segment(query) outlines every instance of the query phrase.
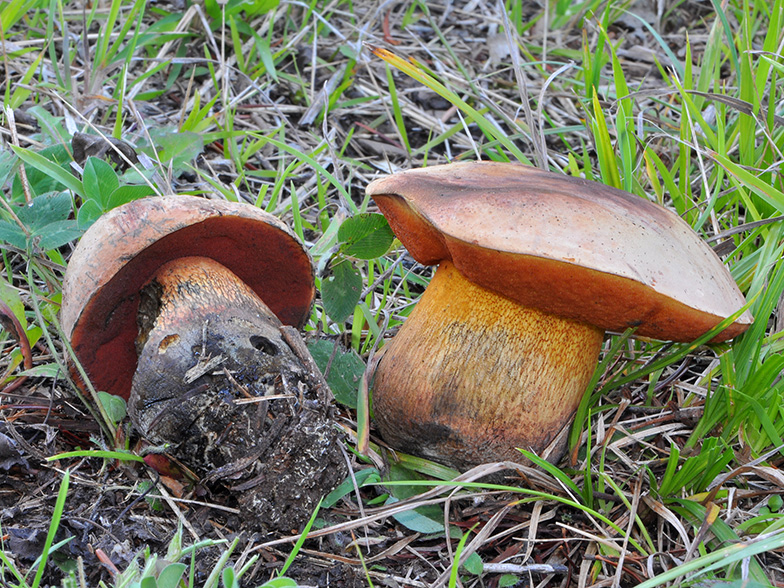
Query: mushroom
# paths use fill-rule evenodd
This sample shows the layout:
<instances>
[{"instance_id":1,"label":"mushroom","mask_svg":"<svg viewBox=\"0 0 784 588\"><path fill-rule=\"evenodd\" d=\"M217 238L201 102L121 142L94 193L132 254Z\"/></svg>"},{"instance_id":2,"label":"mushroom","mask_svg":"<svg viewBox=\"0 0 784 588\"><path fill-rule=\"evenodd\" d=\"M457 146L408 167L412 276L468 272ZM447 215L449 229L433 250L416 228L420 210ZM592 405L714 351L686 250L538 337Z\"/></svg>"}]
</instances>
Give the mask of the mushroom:
<instances>
[{"instance_id":1,"label":"mushroom","mask_svg":"<svg viewBox=\"0 0 784 588\"><path fill-rule=\"evenodd\" d=\"M367 189L414 260L439 267L414 310L385 348L374 375L373 404L376 422L385 441L394 448L462 469L484 462L520 458L516 448L528 449L557 462L565 450L568 428L596 366L605 331L622 331L633 326L637 335L666 340L693 341L742 308L746 301L719 258L677 215L646 200L600 184L516 164L475 162L451 164L401 172L372 182ZM717 343L742 333L753 320L745 311L712 340Z\"/></svg>"},{"instance_id":2,"label":"mushroom","mask_svg":"<svg viewBox=\"0 0 784 588\"><path fill-rule=\"evenodd\" d=\"M141 289L167 261L192 256L206 256L226 266L255 292L284 324L300 327L307 321L315 294L314 272L310 258L285 224L253 206L187 196L142 199L117 208L102 217L83 236L69 262L63 286L62 326L78 357L96 388L128 399L137 359L134 343L137 335L137 311Z\"/></svg>"},{"instance_id":3,"label":"mushroom","mask_svg":"<svg viewBox=\"0 0 784 588\"><path fill-rule=\"evenodd\" d=\"M149 442L171 445L173 455L206 481L227 480L240 492L239 502L255 522L289 531L307 520L320 497L343 479L346 469L329 403L329 393L283 336L284 325L301 328L309 316L315 293L313 263L296 236L278 219L250 205L185 196L168 196L138 200L108 212L85 233L70 259L63 286L62 324L76 355L95 387L127 399L132 424Z\"/></svg>"}]
</instances>

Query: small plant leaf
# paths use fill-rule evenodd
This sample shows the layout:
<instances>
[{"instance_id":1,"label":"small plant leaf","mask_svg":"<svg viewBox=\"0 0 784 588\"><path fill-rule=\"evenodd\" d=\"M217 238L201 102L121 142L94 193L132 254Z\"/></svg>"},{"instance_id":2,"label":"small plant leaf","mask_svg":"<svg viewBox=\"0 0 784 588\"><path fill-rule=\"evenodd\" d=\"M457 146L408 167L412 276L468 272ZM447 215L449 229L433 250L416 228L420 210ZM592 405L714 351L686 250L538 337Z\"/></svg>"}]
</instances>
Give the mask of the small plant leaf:
<instances>
[{"instance_id":1,"label":"small plant leaf","mask_svg":"<svg viewBox=\"0 0 784 588\"><path fill-rule=\"evenodd\" d=\"M120 186L111 193L108 199L105 207L105 211L111 210L117 207L153 194L154 192L152 188L144 183L139 185L128 185Z\"/></svg>"},{"instance_id":2,"label":"small plant leaf","mask_svg":"<svg viewBox=\"0 0 784 588\"><path fill-rule=\"evenodd\" d=\"M379 471L375 468L366 468L355 473L354 476L346 479L326 496L324 498L322 504L322 508L330 508L336 504L340 499L354 491L356 480L356 486L362 488L364 485L380 483L381 479Z\"/></svg>"},{"instance_id":3,"label":"small plant leaf","mask_svg":"<svg viewBox=\"0 0 784 588\"><path fill-rule=\"evenodd\" d=\"M87 200L81 206L77 214L77 224L80 230L86 230L100 217L103 211L99 203L94 200Z\"/></svg>"},{"instance_id":4,"label":"small plant leaf","mask_svg":"<svg viewBox=\"0 0 784 588\"><path fill-rule=\"evenodd\" d=\"M111 194L119 187L119 180L115 171L107 162L95 157L89 157L84 167L83 182L85 192L91 200L96 200L101 204L103 209L108 209L107 204Z\"/></svg>"},{"instance_id":5,"label":"small plant leaf","mask_svg":"<svg viewBox=\"0 0 784 588\"><path fill-rule=\"evenodd\" d=\"M326 379L337 401L350 408L356 408L358 387L365 369L365 363L354 350L346 351L339 346L335 351L335 343L324 339L314 341L307 346L320 370L326 374ZM325 371L329 365L329 372Z\"/></svg>"},{"instance_id":6,"label":"small plant leaf","mask_svg":"<svg viewBox=\"0 0 784 588\"><path fill-rule=\"evenodd\" d=\"M480 556L475 552L469 555L467 559L463 562L462 567L469 573L477 576L482 574L484 569L484 565Z\"/></svg>"},{"instance_id":7,"label":"small plant leaf","mask_svg":"<svg viewBox=\"0 0 784 588\"><path fill-rule=\"evenodd\" d=\"M295 588L298 586L297 582L289 578L281 577L270 580L258 588Z\"/></svg>"},{"instance_id":8,"label":"small plant leaf","mask_svg":"<svg viewBox=\"0 0 784 588\"><path fill-rule=\"evenodd\" d=\"M162 128L150 133L158 149L158 155L162 162L169 164L175 169L180 169L199 155L203 151L204 143L203 135L188 131L180 131L174 128ZM149 152L149 149L144 149L145 152Z\"/></svg>"},{"instance_id":9,"label":"small plant leaf","mask_svg":"<svg viewBox=\"0 0 784 588\"><path fill-rule=\"evenodd\" d=\"M39 237L38 245L41 249L46 251L59 248L67 243L76 239L81 236L82 232L78 226L77 221L71 220L64 220L51 223L33 233L33 237Z\"/></svg>"},{"instance_id":10,"label":"small plant leaf","mask_svg":"<svg viewBox=\"0 0 784 588\"><path fill-rule=\"evenodd\" d=\"M28 370L25 370L19 374L32 377L53 378L60 376L60 366L56 363L49 363L36 366Z\"/></svg>"},{"instance_id":11,"label":"small plant leaf","mask_svg":"<svg viewBox=\"0 0 784 588\"><path fill-rule=\"evenodd\" d=\"M33 232L37 231L54 222L66 220L72 212L72 204L70 196L64 192L58 193L49 193L37 197L28 205L18 208L16 212L17 216L21 222Z\"/></svg>"},{"instance_id":12,"label":"small plant leaf","mask_svg":"<svg viewBox=\"0 0 784 588\"><path fill-rule=\"evenodd\" d=\"M4 242L20 249L25 249L27 238L23 230L17 224L4 220L0 220L0 242Z\"/></svg>"},{"instance_id":13,"label":"small plant leaf","mask_svg":"<svg viewBox=\"0 0 784 588\"><path fill-rule=\"evenodd\" d=\"M444 524L420 513L418 509L412 509L392 515L394 519L403 526L415 532L426 534L444 533ZM399 500L391 496L387 501L385 505L393 504Z\"/></svg>"},{"instance_id":14,"label":"small plant leaf","mask_svg":"<svg viewBox=\"0 0 784 588\"><path fill-rule=\"evenodd\" d=\"M222 575L222 584L223 588L239 588L239 586L234 570L230 565L223 570Z\"/></svg>"},{"instance_id":15,"label":"small plant leaf","mask_svg":"<svg viewBox=\"0 0 784 588\"><path fill-rule=\"evenodd\" d=\"M181 578L186 568L186 565L182 563L172 563L165 567L161 572L158 578L157 584L158 588L177 588Z\"/></svg>"},{"instance_id":16,"label":"small plant leaf","mask_svg":"<svg viewBox=\"0 0 784 588\"><path fill-rule=\"evenodd\" d=\"M152 510L157 511L163 511L163 506L159 497L161 496L159 491L151 481L147 480L141 480L138 484L137 489L139 493L145 495L145 500Z\"/></svg>"},{"instance_id":17,"label":"small plant leaf","mask_svg":"<svg viewBox=\"0 0 784 588\"><path fill-rule=\"evenodd\" d=\"M103 391L99 391L98 394L100 402L102 403L108 415L115 425L124 419L126 415L126 402L120 397Z\"/></svg>"},{"instance_id":18,"label":"small plant leaf","mask_svg":"<svg viewBox=\"0 0 784 588\"><path fill-rule=\"evenodd\" d=\"M342 223L338 231L338 239L341 243L341 252L348 256L364 259L373 259L381 256L388 250L394 239L394 235L384 216L376 213L363 213L347 219Z\"/></svg>"},{"instance_id":19,"label":"small plant leaf","mask_svg":"<svg viewBox=\"0 0 784 588\"><path fill-rule=\"evenodd\" d=\"M350 261L343 259L332 268L332 275L324 278L321 285L321 293L325 311L337 323L342 323L352 314L360 298L362 287L362 278L353 266Z\"/></svg>"},{"instance_id":20,"label":"small plant leaf","mask_svg":"<svg viewBox=\"0 0 784 588\"><path fill-rule=\"evenodd\" d=\"M11 146L14 151L28 167L27 174L31 189L35 195L40 195L46 192L62 190L63 185L78 195L85 197L83 185L65 166L67 152L61 145L36 152L21 147ZM37 170L36 174L31 174L31 169ZM18 194L16 187L13 194ZM21 183L19 188L21 192Z\"/></svg>"},{"instance_id":21,"label":"small plant leaf","mask_svg":"<svg viewBox=\"0 0 784 588\"><path fill-rule=\"evenodd\" d=\"M18 159L15 154L9 151L0 153L0 185L4 185L15 169Z\"/></svg>"}]
</instances>

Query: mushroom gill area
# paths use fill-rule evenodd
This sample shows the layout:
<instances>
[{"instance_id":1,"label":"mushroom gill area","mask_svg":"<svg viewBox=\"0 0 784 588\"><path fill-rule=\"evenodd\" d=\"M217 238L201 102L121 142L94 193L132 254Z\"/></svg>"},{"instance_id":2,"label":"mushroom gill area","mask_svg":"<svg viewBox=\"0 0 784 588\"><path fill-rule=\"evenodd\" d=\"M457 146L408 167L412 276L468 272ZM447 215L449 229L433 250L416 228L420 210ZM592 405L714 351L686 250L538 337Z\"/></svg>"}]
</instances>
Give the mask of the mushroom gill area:
<instances>
[{"instance_id":1,"label":"mushroom gill area","mask_svg":"<svg viewBox=\"0 0 784 588\"><path fill-rule=\"evenodd\" d=\"M377 424L384 438L392 447L462 469L489 461L522 459L516 448L528 449L556 461L565 450L565 436L559 434L571 421L596 366L603 338L602 329L524 307L466 280L449 261L442 262L418 304L395 337L388 342L375 374L373 404Z\"/></svg>"},{"instance_id":2,"label":"mushroom gill area","mask_svg":"<svg viewBox=\"0 0 784 588\"><path fill-rule=\"evenodd\" d=\"M139 334L137 338L138 361L129 401L129 414L134 427L151 443L168 446L171 454L207 482L219 482L237 492L241 509L262 526L290 530L305 522L321 497L345 477L345 465L330 407L312 384L304 364L281 335L281 322L254 292L226 267L208 258L190 257L166 263L142 290L138 318Z\"/></svg>"}]
</instances>

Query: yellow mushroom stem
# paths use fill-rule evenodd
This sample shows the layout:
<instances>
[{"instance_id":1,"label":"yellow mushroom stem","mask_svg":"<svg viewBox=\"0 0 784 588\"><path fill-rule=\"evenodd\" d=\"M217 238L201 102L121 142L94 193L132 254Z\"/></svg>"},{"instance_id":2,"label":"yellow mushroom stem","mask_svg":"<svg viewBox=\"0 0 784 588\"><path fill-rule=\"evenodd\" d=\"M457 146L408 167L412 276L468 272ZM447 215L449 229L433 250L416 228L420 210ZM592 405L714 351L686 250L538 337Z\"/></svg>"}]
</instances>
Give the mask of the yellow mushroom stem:
<instances>
[{"instance_id":1,"label":"yellow mushroom stem","mask_svg":"<svg viewBox=\"0 0 784 588\"><path fill-rule=\"evenodd\" d=\"M142 294L139 312L140 333L137 339L137 350L139 354L153 328L159 331L172 331L195 324L199 326L208 318L233 316L258 318L278 326L280 321L252 289L225 266L209 258L193 256L176 259L163 265Z\"/></svg>"},{"instance_id":2,"label":"yellow mushroom stem","mask_svg":"<svg viewBox=\"0 0 784 588\"><path fill-rule=\"evenodd\" d=\"M462 469L489 461L522 460L518 447L540 453L548 449L549 460L557 460L564 454L565 435L548 447L571 421L596 366L604 332L596 327L522 307L509 299L467 281L450 261L443 261L413 312L387 346L375 374L373 401L375 417L382 436L391 447Z\"/></svg>"},{"instance_id":3,"label":"yellow mushroom stem","mask_svg":"<svg viewBox=\"0 0 784 588\"><path fill-rule=\"evenodd\" d=\"M226 267L211 259L200 257L185 257L166 263L141 291L138 315L139 334L136 340L138 359L128 403L129 412L136 427L146 436L156 442L170 442L177 427L195 420L189 413L188 396L203 383L213 386L212 375L228 367L242 371L249 377L245 389L236 385L236 392L245 394L247 388L265 388L257 374L280 373L282 366L294 362L291 351L282 339L279 320L253 290Z\"/></svg>"}]
</instances>

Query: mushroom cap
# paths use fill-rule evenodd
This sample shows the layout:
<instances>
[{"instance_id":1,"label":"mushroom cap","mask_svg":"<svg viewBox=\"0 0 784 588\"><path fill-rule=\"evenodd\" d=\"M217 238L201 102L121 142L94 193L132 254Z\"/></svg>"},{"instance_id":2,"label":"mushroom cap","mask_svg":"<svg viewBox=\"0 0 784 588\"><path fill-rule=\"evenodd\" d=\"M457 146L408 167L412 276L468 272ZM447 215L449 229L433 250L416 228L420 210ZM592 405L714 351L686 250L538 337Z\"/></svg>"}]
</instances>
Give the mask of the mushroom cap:
<instances>
[{"instance_id":1,"label":"mushroom cap","mask_svg":"<svg viewBox=\"0 0 784 588\"><path fill-rule=\"evenodd\" d=\"M140 289L165 263L178 258L190 256L208 257L222 264L245 282L256 293L284 324L301 327L309 316L315 294L313 262L300 241L282 221L251 205L189 196L166 196L137 200L114 209L98 219L82 237L69 261L63 285L62 326L78 358L97 389L128 398L137 361L134 341L138 333L137 316Z\"/></svg>"},{"instance_id":2,"label":"mushroom cap","mask_svg":"<svg viewBox=\"0 0 784 588\"><path fill-rule=\"evenodd\" d=\"M431 265L449 258L468 280L529 307L613 331L636 327L636 334L664 340L692 341L741 308L746 301L721 260L682 219L670 211L641 198L601 184L514 163L467 162L416 169L384 177L371 183L367 189L402 242L418 262ZM754 318L746 311L712 341L728 340L746 330Z\"/></svg>"}]
</instances>

